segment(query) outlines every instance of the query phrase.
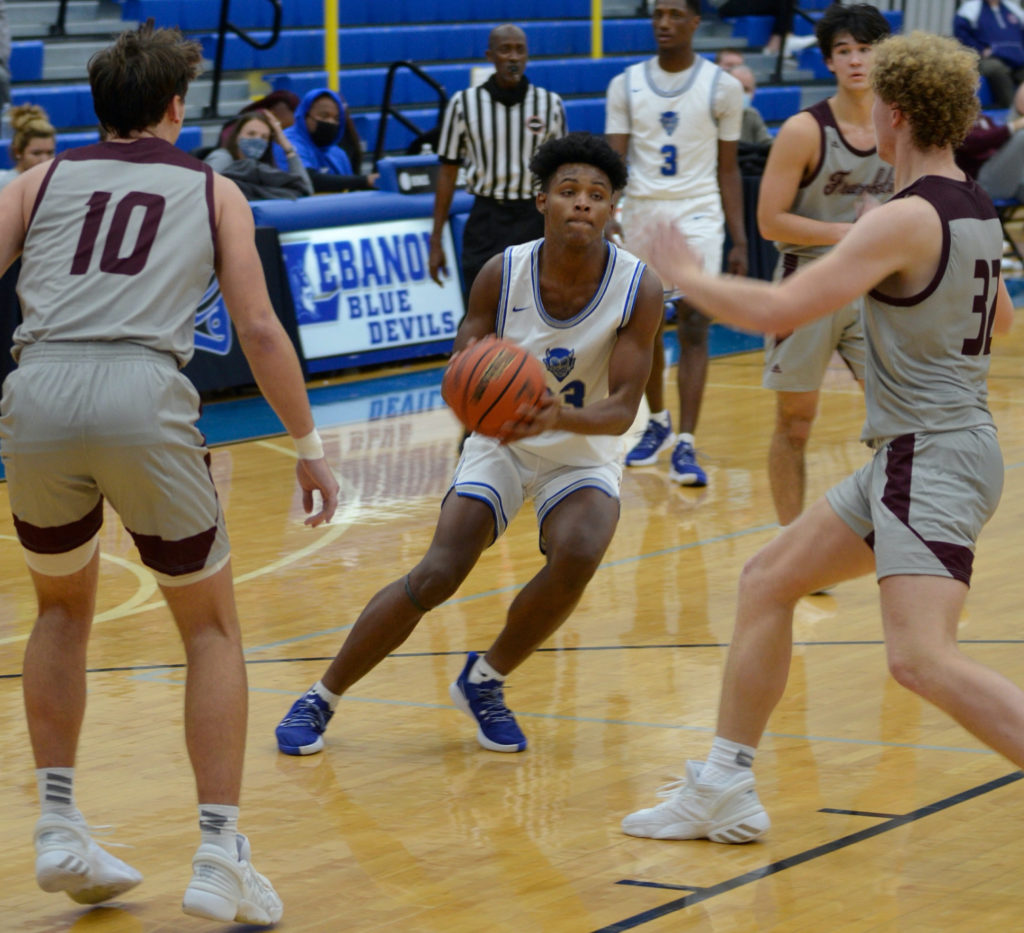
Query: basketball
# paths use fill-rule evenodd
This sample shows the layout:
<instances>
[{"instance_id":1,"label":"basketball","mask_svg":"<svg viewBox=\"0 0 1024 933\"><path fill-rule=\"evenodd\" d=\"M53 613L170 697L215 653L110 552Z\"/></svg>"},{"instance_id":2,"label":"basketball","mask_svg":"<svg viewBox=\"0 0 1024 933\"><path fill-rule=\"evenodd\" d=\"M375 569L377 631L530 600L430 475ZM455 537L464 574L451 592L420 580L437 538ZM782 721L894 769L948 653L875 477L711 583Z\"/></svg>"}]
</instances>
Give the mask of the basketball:
<instances>
[{"instance_id":1,"label":"basketball","mask_svg":"<svg viewBox=\"0 0 1024 933\"><path fill-rule=\"evenodd\" d=\"M442 397L466 428L493 437L500 436L501 427L507 422L517 420L520 406L537 404L547 390L543 367L533 355L513 342L489 335L458 354L446 368L442 381Z\"/></svg>"}]
</instances>

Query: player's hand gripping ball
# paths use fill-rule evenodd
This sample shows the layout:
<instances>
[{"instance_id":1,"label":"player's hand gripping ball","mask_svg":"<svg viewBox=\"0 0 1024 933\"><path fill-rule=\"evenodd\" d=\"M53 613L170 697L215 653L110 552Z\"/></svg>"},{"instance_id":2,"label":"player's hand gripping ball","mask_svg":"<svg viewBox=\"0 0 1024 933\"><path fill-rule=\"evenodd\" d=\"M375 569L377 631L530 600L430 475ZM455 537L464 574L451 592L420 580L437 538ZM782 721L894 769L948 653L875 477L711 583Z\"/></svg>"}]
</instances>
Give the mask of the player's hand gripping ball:
<instances>
[{"instance_id":1,"label":"player's hand gripping ball","mask_svg":"<svg viewBox=\"0 0 1024 933\"><path fill-rule=\"evenodd\" d=\"M537 405L547 391L543 366L533 355L513 342L489 335L456 354L445 370L441 388L443 398L466 428L493 437L501 437L504 424L518 420L520 407Z\"/></svg>"}]
</instances>

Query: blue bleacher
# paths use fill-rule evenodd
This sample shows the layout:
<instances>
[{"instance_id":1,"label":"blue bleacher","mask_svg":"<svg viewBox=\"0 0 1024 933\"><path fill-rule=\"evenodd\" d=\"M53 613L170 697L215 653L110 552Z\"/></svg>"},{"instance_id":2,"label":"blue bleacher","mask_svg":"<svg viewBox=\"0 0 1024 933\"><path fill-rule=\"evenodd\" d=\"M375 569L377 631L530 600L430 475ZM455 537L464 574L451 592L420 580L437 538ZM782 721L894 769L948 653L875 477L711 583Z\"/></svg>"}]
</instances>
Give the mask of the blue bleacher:
<instances>
[{"instance_id":1,"label":"blue bleacher","mask_svg":"<svg viewBox=\"0 0 1024 933\"><path fill-rule=\"evenodd\" d=\"M152 16L157 26L175 26L185 31L216 30L219 24L220 3L207 0L122 0L122 15L125 19L143 21ZM273 6L266 0L246 0L246 2L232 4L229 14L230 21L244 29L271 29L273 22ZM287 0L282 6L282 28L323 26L323 0Z\"/></svg>"},{"instance_id":2,"label":"blue bleacher","mask_svg":"<svg viewBox=\"0 0 1024 933\"><path fill-rule=\"evenodd\" d=\"M640 59L636 56L621 56L598 59L552 60L531 60L526 69L531 81L543 87L555 89L562 95L590 94L603 96L611 79L629 65ZM362 68L344 71L340 76L340 90L351 108L378 107L382 103L388 68ZM398 105L434 103L437 96L430 86L408 70L398 70L395 74L392 90L392 102ZM322 70L263 74L264 79L274 90L288 90L302 97L307 92L327 85L327 73ZM473 64L467 63L423 66L423 70L442 86L449 95L468 87Z\"/></svg>"},{"instance_id":3,"label":"blue bleacher","mask_svg":"<svg viewBox=\"0 0 1024 933\"><path fill-rule=\"evenodd\" d=\"M496 24L492 22L416 25L400 28L358 27L339 31L339 58L344 66L377 65L403 60L422 62L468 59L479 61L483 58L490 32ZM223 68L227 70L273 69L277 68L300 69L322 67L324 63L324 30L318 28L283 31L278 44L267 50L254 49L236 35L226 36ZM526 27L531 58L585 56L592 50L589 20L551 20ZM604 21L603 46L607 54L650 54L651 26L647 19L613 19ZM206 56L212 58L216 48L216 35L198 36ZM252 37L260 42L269 38L269 33L255 32Z\"/></svg>"},{"instance_id":4,"label":"blue bleacher","mask_svg":"<svg viewBox=\"0 0 1024 933\"><path fill-rule=\"evenodd\" d=\"M76 84L74 85L13 85L11 92L11 101L13 105L26 104L37 104L45 109L53 126L58 129L96 124L96 119L92 104L91 90L88 84Z\"/></svg>"},{"instance_id":5,"label":"blue bleacher","mask_svg":"<svg viewBox=\"0 0 1024 933\"><path fill-rule=\"evenodd\" d=\"M12 82L31 82L43 80L44 43L40 40L12 41L9 65Z\"/></svg>"}]
</instances>

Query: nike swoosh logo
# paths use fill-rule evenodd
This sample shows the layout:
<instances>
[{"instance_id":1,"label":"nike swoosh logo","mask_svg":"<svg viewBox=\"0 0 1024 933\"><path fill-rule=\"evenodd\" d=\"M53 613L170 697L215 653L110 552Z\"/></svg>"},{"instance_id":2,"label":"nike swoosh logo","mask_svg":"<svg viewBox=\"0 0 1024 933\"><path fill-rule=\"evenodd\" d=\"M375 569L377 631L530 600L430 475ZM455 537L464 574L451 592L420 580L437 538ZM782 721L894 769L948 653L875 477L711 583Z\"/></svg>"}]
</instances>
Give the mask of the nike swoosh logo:
<instances>
[{"instance_id":1,"label":"nike swoosh logo","mask_svg":"<svg viewBox=\"0 0 1024 933\"><path fill-rule=\"evenodd\" d=\"M526 310L531 306L512 306L512 313L520 312L521 311Z\"/></svg>"}]
</instances>

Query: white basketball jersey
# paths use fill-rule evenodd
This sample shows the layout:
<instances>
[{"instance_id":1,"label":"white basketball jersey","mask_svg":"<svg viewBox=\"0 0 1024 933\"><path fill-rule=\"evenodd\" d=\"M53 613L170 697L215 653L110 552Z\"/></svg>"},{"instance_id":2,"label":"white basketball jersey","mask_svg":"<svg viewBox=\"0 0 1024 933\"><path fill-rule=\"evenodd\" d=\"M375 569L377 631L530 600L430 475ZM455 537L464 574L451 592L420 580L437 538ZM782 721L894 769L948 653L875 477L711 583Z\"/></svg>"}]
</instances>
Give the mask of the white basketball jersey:
<instances>
[{"instance_id":1,"label":"white basketball jersey","mask_svg":"<svg viewBox=\"0 0 1024 933\"><path fill-rule=\"evenodd\" d=\"M572 319L558 320L544 310L539 284L539 262L542 239L506 249L503 256L502 285L496 317L496 334L529 349L544 365L548 388L565 404L582 407L608 397L608 370L610 357L620 329L630 320L645 264L631 254L609 243L604 276L592 299ZM585 435L562 431L550 431L515 443L511 446L568 465L579 466L600 465L618 458L620 438L614 435Z\"/></svg>"},{"instance_id":2,"label":"white basketball jersey","mask_svg":"<svg viewBox=\"0 0 1024 933\"><path fill-rule=\"evenodd\" d=\"M659 67L655 58L630 66L609 85L607 104L606 134L628 133L629 179L625 193L630 197L665 199L689 199L718 194L718 141L738 140L742 121L742 87L736 79L699 55L691 68L677 74L666 72Z\"/></svg>"}]
</instances>

